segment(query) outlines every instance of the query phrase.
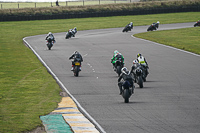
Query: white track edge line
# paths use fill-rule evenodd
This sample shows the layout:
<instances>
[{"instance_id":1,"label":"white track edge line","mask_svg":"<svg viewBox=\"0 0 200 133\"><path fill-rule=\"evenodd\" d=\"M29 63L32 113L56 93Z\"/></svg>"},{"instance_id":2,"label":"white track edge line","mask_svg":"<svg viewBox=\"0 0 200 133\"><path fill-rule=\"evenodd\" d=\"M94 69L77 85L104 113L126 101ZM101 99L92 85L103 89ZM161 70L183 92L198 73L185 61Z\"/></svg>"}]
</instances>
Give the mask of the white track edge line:
<instances>
[{"instance_id":1,"label":"white track edge line","mask_svg":"<svg viewBox=\"0 0 200 133\"><path fill-rule=\"evenodd\" d=\"M148 40L140 38L133 36L135 34L131 35L131 37L144 41L156 44L157 45L163 46L169 48L179 51L183 52L196 56L200 57L200 55L187 51L180 49L170 46L158 43Z\"/></svg>"},{"instance_id":2,"label":"white track edge line","mask_svg":"<svg viewBox=\"0 0 200 133\"><path fill-rule=\"evenodd\" d=\"M84 114L93 122L100 131L100 132L105 133L106 133L102 127L96 122L97 121L93 119L87 112L80 104L66 88L63 84L59 79L48 66L37 53L30 45L25 39L30 37L24 37L23 40L26 44L33 52L38 58L46 68L49 72L54 78L58 83L60 86L61 87L64 89L73 100Z\"/></svg>"}]
</instances>

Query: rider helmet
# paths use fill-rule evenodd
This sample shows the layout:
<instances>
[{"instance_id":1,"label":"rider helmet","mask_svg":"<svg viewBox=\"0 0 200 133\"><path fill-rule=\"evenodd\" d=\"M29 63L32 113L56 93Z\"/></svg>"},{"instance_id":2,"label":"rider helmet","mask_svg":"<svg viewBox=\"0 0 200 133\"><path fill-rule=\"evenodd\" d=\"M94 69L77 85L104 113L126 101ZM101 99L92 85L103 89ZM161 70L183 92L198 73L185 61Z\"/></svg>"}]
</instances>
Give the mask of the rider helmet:
<instances>
[{"instance_id":1,"label":"rider helmet","mask_svg":"<svg viewBox=\"0 0 200 133\"><path fill-rule=\"evenodd\" d=\"M77 30L76 26L74 29L75 30Z\"/></svg>"},{"instance_id":2,"label":"rider helmet","mask_svg":"<svg viewBox=\"0 0 200 133\"><path fill-rule=\"evenodd\" d=\"M114 52L114 54L118 54L119 53L116 49Z\"/></svg>"},{"instance_id":3,"label":"rider helmet","mask_svg":"<svg viewBox=\"0 0 200 133\"><path fill-rule=\"evenodd\" d=\"M79 52L77 51L75 51L74 54L79 54Z\"/></svg>"},{"instance_id":4,"label":"rider helmet","mask_svg":"<svg viewBox=\"0 0 200 133\"><path fill-rule=\"evenodd\" d=\"M127 68L125 67L124 66L121 70L121 72L127 75L129 74L129 72Z\"/></svg>"},{"instance_id":5,"label":"rider helmet","mask_svg":"<svg viewBox=\"0 0 200 133\"><path fill-rule=\"evenodd\" d=\"M47 34L52 35L52 33L50 32Z\"/></svg>"},{"instance_id":6,"label":"rider helmet","mask_svg":"<svg viewBox=\"0 0 200 133\"><path fill-rule=\"evenodd\" d=\"M133 60L133 64L138 64L138 61L137 60Z\"/></svg>"},{"instance_id":7,"label":"rider helmet","mask_svg":"<svg viewBox=\"0 0 200 133\"><path fill-rule=\"evenodd\" d=\"M158 24L161 22L157 21Z\"/></svg>"},{"instance_id":8,"label":"rider helmet","mask_svg":"<svg viewBox=\"0 0 200 133\"><path fill-rule=\"evenodd\" d=\"M139 52L137 55L137 58L142 56Z\"/></svg>"}]
</instances>

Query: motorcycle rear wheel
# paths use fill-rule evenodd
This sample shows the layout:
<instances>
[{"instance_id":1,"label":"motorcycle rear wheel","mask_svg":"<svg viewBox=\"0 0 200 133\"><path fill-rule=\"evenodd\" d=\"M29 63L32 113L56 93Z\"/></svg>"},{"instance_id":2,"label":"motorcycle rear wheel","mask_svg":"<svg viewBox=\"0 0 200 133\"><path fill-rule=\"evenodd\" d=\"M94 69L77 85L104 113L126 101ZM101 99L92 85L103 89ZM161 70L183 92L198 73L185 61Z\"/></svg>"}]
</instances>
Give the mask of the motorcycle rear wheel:
<instances>
[{"instance_id":1,"label":"motorcycle rear wheel","mask_svg":"<svg viewBox=\"0 0 200 133\"><path fill-rule=\"evenodd\" d=\"M123 93L124 98L124 102L127 103L129 103L129 96L130 98L129 90L128 89L124 89L124 95Z\"/></svg>"},{"instance_id":2,"label":"motorcycle rear wheel","mask_svg":"<svg viewBox=\"0 0 200 133\"><path fill-rule=\"evenodd\" d=\"M75 65L74 72L74 76L78 77L79 75L79 68L76 66Z\"/></svg>"},{"instance_id":3,"label":"motorcycle rear wheel","mask_svg":"<svg viewBox=\"0 0 200 133\"><path fill-rule=\"evenodd\" d=\"M141 76L139 76L138 79L138 84L140 88L143 88L143 80Z\"/></svg>"}]
</instances>

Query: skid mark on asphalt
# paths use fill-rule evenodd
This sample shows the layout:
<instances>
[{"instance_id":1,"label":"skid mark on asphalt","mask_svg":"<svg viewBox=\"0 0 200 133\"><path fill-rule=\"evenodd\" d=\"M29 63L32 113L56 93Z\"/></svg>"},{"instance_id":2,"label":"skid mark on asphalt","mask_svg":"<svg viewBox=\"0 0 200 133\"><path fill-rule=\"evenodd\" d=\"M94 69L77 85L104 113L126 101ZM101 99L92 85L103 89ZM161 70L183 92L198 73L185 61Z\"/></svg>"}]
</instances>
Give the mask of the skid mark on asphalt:
<instances>
[{"instance_id":1,"label":"skid mark on asphalt","mask_svg":"<svg viewBox=\"0 0 200 133\"><path fill-rule=\"evenodd\" d=\"M57 130L59 126L64 127L68 127L65 125L69 125L70 129L64 128L61 129L62 131L65 130L65 133L67 129L69 132L70 133L70 130L75 133L90 133L88 132L95 133L99 133L99 132L91 122L79 111L76 105L73 100L69 97L63 97L61 101L58 105L58 108L53 111L50 115L44 116L43 117L53 116L58 115L59 119L61 119L60 117L61 115L64 122L65 120L65 123L61 122L60 123L55 125L54 121L52 124L53 126L49 126L51 125L51 123L47 122L46 121L48 121L48 118L45 122L43 118L42 120L44 125L47 132L51 132L53 130Z\"/></svg>"}]
</instances>

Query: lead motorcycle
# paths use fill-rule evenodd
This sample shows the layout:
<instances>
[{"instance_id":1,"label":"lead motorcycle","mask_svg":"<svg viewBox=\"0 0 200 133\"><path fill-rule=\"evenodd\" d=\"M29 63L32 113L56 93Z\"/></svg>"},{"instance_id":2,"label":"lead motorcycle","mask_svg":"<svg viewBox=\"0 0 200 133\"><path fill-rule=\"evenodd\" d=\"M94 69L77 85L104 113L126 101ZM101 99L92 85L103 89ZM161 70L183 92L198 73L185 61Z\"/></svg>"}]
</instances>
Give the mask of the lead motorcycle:
<instances>
[{"instance_id":1,"label":"lead motorcycle","mask_svg":"<svg viewBox=\"0 0 200 133\"><path fill-rule=\"evenodd\" d=\"M193 25L195 26L193 27L200 26L200 20L198 21Z\"/></svg>"},{"instance_id":2,"label":"lead motorcycle","mask_svg":"<svg viewBox=\"0 0 200 133\"><path fill-rule=\"evenodd\" d=\"M133 91L134 87L133 89L131 85L128 81L124 81L122 85L122 97L124 98L124 102L127 103L129 103L129 99L133 93Z\"/></svg>"},{"instance_id":3,"label":"lead motorcycle","mask_svg":"<svg viewBox=\"0 0 200 133\"><path fill-rule=\"evenodd\" d=\"M75 61L74 59L74 64L73 68L74 66L73 70L74 76L78 77L79 75L80 70L81 72L80 66L81 68L81 60L80 59L76 59Z\"/></svg>"}]
</instances>

